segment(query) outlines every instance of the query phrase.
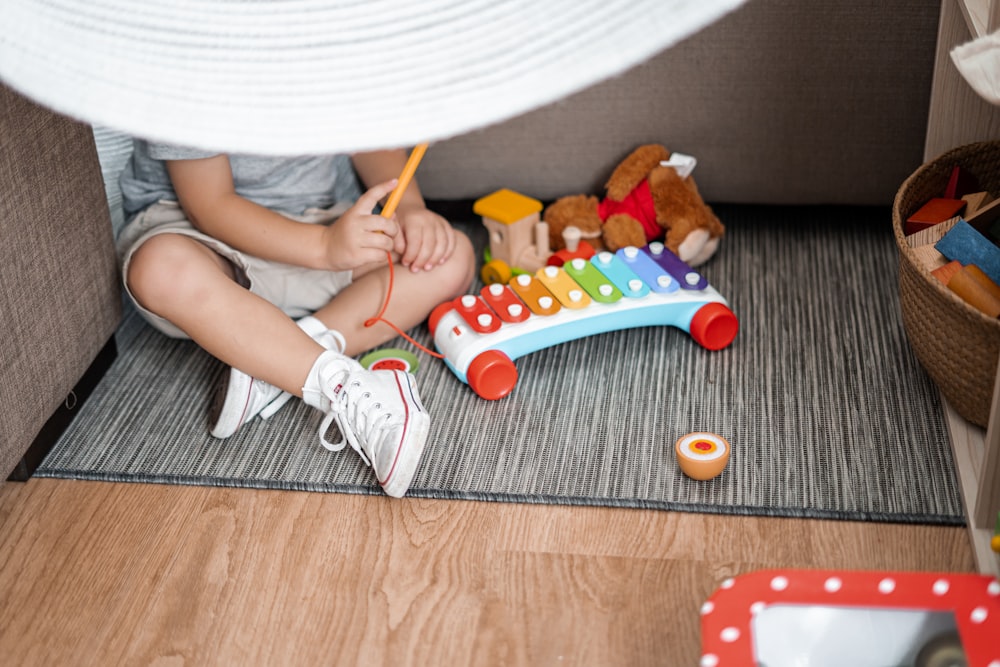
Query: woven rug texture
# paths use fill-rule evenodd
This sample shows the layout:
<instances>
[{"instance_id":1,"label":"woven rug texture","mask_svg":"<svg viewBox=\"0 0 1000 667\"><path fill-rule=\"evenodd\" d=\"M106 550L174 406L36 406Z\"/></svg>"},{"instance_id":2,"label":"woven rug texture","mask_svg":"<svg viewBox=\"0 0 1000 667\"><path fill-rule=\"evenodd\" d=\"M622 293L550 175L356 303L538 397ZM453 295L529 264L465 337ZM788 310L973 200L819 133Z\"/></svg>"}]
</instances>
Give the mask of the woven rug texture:
<instances>
[{"instance_id":1,"label":"woven rug texture","mask_svg":"<svg viewBox=\"0 0 1000 667\"><path fill-rule=\"evenodd\" d=\"M724 205L715 210L729 229L716 256L700 269L740 319L740 332L731 346L715 353L701 348L683 331L670 327L648 327L616 331L559 344L516 360L520 378L512 394L498 401L481 400L438 360L419 352L418 387L433 420L429 442L409 495L415 497L626 507L718 513L959 525L964 518L938 392L909 349L899 312L896 253L888 208L772 207ZM36 474L45 477L357 493L381 493L368 467L349 449L333 454L320 446L317 431L323 415L295 399L268 421L256 419L226 441L208 435L208 412L214 389L227 369L189 341L172 340L156 333L130 309L117 335L119 357ZM717 432L733 444L726 471L711 481L692 481L677 468L672 443L689 431ZM487 235L478 221L457 224L482 249ZM422 344L431 344L426 326L410 332ZM385 347L413 348L399 338Z\"/></svg>"}]
</instances>

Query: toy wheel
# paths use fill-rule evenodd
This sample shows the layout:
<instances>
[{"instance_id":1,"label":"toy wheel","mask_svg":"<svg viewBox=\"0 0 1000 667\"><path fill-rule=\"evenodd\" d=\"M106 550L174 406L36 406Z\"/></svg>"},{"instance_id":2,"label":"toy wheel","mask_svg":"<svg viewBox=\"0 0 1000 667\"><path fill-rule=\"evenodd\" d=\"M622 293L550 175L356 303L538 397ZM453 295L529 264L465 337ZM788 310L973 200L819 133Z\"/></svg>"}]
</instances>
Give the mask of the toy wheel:
<instances>
[{"instance_id":1,"label":"toy wheel","mask_svg":"<svg viewBox=\"0 0 1000 667\"><path fill-rule=\"evenodd\" d=\"M467 379L470 386L477 395L488 400L496 400L502 398L511 392L517 382L517 370L510 358L505 354L497 350L489 350L476 356L469 366L467 373Z\"/></svg>"},{"instance_id":2,"label":"toy wheel","mask_svg":"<svg viewBox=\"0 0 1000 667\"><path fill-rule=\"evenodd\" d=\"M716 301L703 306L695 313L690 325L690 334L695 341L707 349L712 350L719 350L729 345L737 335L739 324L735 314L726 306Z\"/></svg>"},{"instance_id":3,"label":"toy wheel","mask_svg":"<svg viewBox=\"0 0 1000 667\"><path fill-rule=\"evenodd\" d=\"M675 444L675 451L680 468L687 476L697 480L709 480L721 474L729 460L730 448L728 441L724 438L713 433L703 432L694 432L681 437Z\"/></svg>"},{"instance_id":4,"label":"toy wheel","mask_svg":"<svg viewBox=\"0 0 1000 667\"><path fill-rule=\"evenodd\" d=\"M923 646L914 660L915 667L967 667L968 661L958 633L950 632L936 636Z\"/></svg>"},{"instance_id":5,"label":"toy wheel","mask_svg":"<svg viewBox=\"0 0 1000 667\"><path fill-rule=\"evenodd\" d=\"M364 368L371 370L398 370L411 373L415 373L419 365L417 357L412 353L401 349L387 348L371 352L361 358L360 363Z\"/></svg>"},{"instance_id":6,"label":"toy wheel","mask_svg":"<svg viewBox=\"0 0 1000 667\"><path fill-rule=\"evenodd\" d=\"M508 264L502 260L494 259L485 263L481 270L480 276L483 282L488 285L497 283L502 284L508 283L512 277L513 273Z\"/></svg>"}]
</instances>

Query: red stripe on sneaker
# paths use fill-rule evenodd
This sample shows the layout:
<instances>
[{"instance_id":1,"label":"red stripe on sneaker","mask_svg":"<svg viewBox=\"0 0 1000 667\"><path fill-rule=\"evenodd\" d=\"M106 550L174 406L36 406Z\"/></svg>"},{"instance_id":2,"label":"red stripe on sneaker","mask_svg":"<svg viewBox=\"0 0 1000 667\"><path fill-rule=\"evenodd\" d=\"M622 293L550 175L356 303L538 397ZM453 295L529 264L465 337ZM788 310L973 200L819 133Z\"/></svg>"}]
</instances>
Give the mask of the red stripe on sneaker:
<instances>
[{"instance_id":1,"label":"red stripe on sneaker","mask_svg":"<svg viewBox=\"0 0 1000 667\"><path fill-rule=\"evenodd\" d=\"M405 411L405 418L404 429L401 438L400 445L397 449L397 453L393 461L391 468L381 485L385 486L390 480L398 462L401 452L403 443L405 442L410 422L409 415L409 405L400 382L400 371L394 371L393 373L397 386L398 391L403 400Z\"/></svg>"}]
</instances>

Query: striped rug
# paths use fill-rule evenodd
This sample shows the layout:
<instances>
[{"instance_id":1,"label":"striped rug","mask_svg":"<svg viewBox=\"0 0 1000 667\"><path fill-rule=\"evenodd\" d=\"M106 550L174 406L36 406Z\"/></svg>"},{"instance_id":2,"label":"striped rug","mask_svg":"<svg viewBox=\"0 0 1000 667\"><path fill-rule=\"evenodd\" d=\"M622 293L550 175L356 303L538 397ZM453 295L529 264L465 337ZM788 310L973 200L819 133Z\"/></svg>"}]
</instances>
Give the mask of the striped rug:
<instances>
[{"instance_id":1,"label":"striped rug","mask_svg":"<svg viewBox=\"0 0 1000 667\"><path fill-rule=\"evenodd\" d=\"M965 522L937 391L910 351L899 316L895 250L888 208L718 206L716 211L729 229L718 254L701 269L738 315L742 329L731 346L715 353L704 350L678 329L661 327L622 330L557 345L517 360L520 378L512 394L499 401L482 401L435 359L419 353L418 386L433 419L430 440L409 495L418 497L613 506L717 513L944 524ZM369 470L350 449L335 455L319 446L320 414L296 400L268 421L257 420L222 442L207 434L207 416L213 388L226 369L191 343L166 339L130 312L117 335L120 357L36 474L46 477L354 493L380 493ZM709 481L692 481L677 468L672 444L686 432L714 431L732 442L732 458L722 475ZM458 225L482 247L486 234L477 222ZM430 343L425 326L411 332L423 343ZM386 347L407 347L398 339Z\"/></svg>"}]
</instances>

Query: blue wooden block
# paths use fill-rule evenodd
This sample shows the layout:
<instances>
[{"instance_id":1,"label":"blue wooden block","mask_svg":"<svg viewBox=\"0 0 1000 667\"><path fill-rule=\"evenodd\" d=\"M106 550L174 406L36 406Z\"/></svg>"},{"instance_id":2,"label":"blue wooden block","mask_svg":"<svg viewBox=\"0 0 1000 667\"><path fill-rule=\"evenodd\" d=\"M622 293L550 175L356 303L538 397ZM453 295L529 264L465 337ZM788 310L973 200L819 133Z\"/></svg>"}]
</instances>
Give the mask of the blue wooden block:
<instances>
[{"instance_id":1,"label":"blue wooden block","mask_svg":"<svg viewBox=\"0 0 1000 667\"><path fill-rule=\"evenodd\" d=\"M995 282L1000 283L1000 248L966 222L962 219L938 241L935 248L949 260L958 260L962 265L975 264Z\"/></svg>"}]
</instances>

